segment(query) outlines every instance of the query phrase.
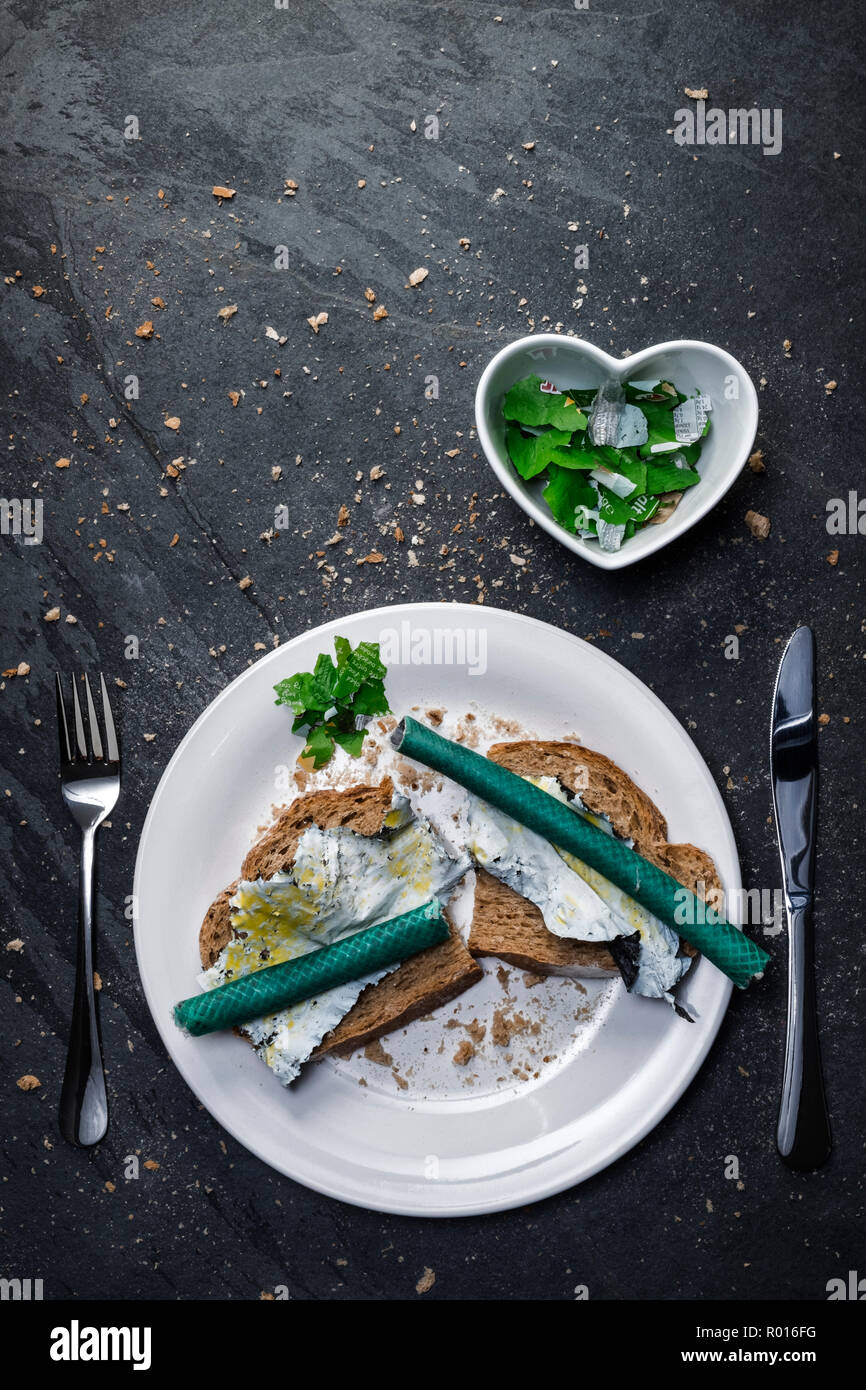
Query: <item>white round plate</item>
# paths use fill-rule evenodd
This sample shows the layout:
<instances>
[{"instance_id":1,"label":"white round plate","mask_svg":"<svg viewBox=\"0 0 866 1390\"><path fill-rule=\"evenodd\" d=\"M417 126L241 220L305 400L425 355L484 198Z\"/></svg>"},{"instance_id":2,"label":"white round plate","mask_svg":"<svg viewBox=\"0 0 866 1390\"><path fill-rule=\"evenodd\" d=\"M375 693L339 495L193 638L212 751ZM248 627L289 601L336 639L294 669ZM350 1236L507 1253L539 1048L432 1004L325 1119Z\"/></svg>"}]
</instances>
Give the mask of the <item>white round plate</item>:
<instances>
[{"instance_id":1,"label":"white round plate","mask_svg":"<svg viewBox=\"0 0 866 1390\"><path fill-rule=\"evenodd\" d=\"M252 665L210 704L180 744L161 779L144 825L135 873L137 958L147 1000L169 1055L202 1103L234 1137L271 1166L310 1188L367 1208L419 1216L470 1216L536 1201L588 1178L629 1150L658 1123L694 1078L715 1037L730 997L731 983L703 958L686 975L678 995L695 1021L688 1024L662 1002L629 996L619 981L545 980L537 985L491 961L483 980L447 1007L384 1040L393 1065L357 1058L312 1063L294 1086L284 1089L245 1042L228 1033L189 1038L172 1023L172 1005L198 990L198 927L210 902L234 877L258 827L269 820L279 766L292 766L300 748L287 710L274 704L274 682L309 668L339 633L355 643L397 633L403 649L389 666L387 689L394 714L436 706L460 715L475 708L495 712L535 738L575 737L612 758L650 795L667 818L671 841L688 840L712 854L727 895L741 888L734 838L720 795L696 747L664 705L633 675L593 646L547 624L509 612L469 605L421 604L388 607L339 619L295 638ZM504 1011L503 989L510 1014L526 1031L507 1046L492 1047L494 1010ZM453 1056L475 1020L485 1026L487 1039L468 1065L455 1065ZM435 631L452 634L436 650Z\"/></svg>"}]
</instances>

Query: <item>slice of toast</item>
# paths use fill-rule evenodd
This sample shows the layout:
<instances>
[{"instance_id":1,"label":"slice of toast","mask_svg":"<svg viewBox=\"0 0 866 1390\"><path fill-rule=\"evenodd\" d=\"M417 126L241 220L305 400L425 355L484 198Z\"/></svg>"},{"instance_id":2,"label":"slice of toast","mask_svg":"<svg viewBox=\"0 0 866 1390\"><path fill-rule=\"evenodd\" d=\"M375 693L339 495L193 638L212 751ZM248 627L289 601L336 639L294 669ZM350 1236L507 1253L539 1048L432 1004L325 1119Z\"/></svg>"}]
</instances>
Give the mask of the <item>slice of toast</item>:
<instances>
[{"instance_id":1,"label":"slice of toast","mask_svg":"<svg viewBox=\"0 0 866 1390\"><path fill-rule=\"evenodd\" d=\"M591 813L607 816L616 834L633 840L636 851L701 896L721 889L713 860L705 852L690 844L668 844L666 821L649 797L612 760L577 743L536 741L495 744L486 756L522 776L556 778L567 791L578 796ZM618 970L604 943L582 943L557 937L546 928L539 908L485 872L478 872L475 903L468 945L475 956L496 956L538 974L596 975ZM684 942L684 953L695 956L695 949Z\"/></svg>"},{"instance_id":2,"label":"slice of toast","mask_svg":"<svg viewBox=\"0 0 866 1390\"><path fill-rule=\"evenodd\" d=\"M559 937L549 931L537 906L480 868L476 875L475 896L468 948L475 957L494 956L530 972L547 975L605 975L617 972L617 967L605 943L582 942Z\"/></svg>"},{"instance_id":3,"label":"slice of toast","mask_svg":"<svg viewBox=\"0 0 866 1390\"><path fill-rule=\"evenodd\" d=\"M291 867L300 837L313 823L324 829L345 826L364 835L375 834L381 827L392 800L394 788L390 779L386 777L379 786L359 785L340 791L327 789L302 796L279 812L274 822L259 838L244 858L239 878L244 880L267 879ZM231 937L231 915L229 903L237 888L238 880L218 895L204 917L199 935L200 958L205 969L212 965Z\"/></svg>"},{"instance_id":4,"label":"slice of toast","mask_svg":"<svg viewBox=\"0 0 866 1390\"><path fill-rule=\"evenodd\" d=\"M348 1055L378 1038L449 1002L482 978L483 972L452 924L449 937L443 942L407 959L399 968L374 985L368 986L335 1029L325 1037L312 1057L317 1058L331 1052Z\"/></svg>"},{"instance_id":5,"label":"slice of toast","mask_svg":"<svg viewBox=\"0 0 866 1390\"><path fill-rule=\"evenodd\" d=\"M329 1033L312 1056L317 1057L333 1052L347 1054L447 1002L481 979L482 971L452 926L448 939L409 958L383 980L366 988L338 1026ZM301 834L313 823L323 829L346 827L366 836L380 831L393 797L393 783L386 777L379 786L359 785L342 791L326 790L309 793L282 810L245 857L241 872L242 879L267 878L291 867ZM237 888L237 881L218 895L204 917L198 938L202 966L209 969L230 939L232 931L230 901Z\"/></svg>"}]
</instances>

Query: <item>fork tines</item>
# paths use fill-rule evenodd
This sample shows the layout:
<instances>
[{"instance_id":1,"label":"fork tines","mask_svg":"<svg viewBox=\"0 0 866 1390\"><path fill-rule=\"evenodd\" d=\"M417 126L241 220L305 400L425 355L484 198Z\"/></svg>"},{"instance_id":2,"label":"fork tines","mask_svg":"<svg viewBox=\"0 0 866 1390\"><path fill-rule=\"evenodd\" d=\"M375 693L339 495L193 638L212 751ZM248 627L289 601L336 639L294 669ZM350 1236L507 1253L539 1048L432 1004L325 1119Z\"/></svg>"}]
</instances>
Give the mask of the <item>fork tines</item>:
<instances>
[{"instance_id":1,"label":"fork tines","mask_svg":"<svg viewBox=\"0 0 866 1390\"><path fill-rule=\"evenodd\" d=\"M74 740L71 736L61 674L56 674L57 710L61 763L103 761L107 763L117 763L120 756L115 727L104 676L99 672L105 740L104 745L88 675L83 676L87 711L87 727L91 736L88 744L84 718L78 692L78 681L72 677L72 720Z\"/></svg>"}]
</instances>

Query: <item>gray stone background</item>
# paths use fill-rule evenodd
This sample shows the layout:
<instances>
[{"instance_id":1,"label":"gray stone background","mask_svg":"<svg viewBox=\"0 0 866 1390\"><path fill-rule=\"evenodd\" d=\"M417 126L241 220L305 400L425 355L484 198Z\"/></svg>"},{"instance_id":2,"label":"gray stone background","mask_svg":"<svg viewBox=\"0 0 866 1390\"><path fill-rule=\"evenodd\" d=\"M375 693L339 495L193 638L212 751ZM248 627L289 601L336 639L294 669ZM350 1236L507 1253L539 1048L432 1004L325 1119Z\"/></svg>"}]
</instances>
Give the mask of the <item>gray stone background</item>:
<instances>
[{"instance_id":1,"label":"gray stone background","mask_svg":"<svg viewBox=\"0 0 866 1390\"><path fill-rule=\"evenodd\" d=\"M412 1298L426 1268L436 1273L426 1299L568 1299L579 1282L596 1298L824 1298L826 1281L857 1266L856 1218L862 1211L862 788L863 537L826 533L826 502L860 486L862 449L860 168L862 27L853 3L613 3L335 3L251 1L131 7L22 0L4 7L2 73L3 495L43 500L44 543L2 537L2 668L31 668L2 682L4 940L24 943L2 955L3 1274L44 1278L46 1298L253 1298L281 1283L303 1299ZM836 1153L821 1173L795 1176L778 1163L773 1143L784 1017L784 952L760 989L736 998L701 1075L669 1117L633 1153L583 1186L530 1208L476 1220L426 1222L355 1210L293 1185L248 1154L199 1107L159 1044L139 985L126 903L142 819L170 752L208 702L264 648L342 612L430 596L495 603L587 636L650 685L690 730L724 793L749 887L778 883L767 769L769 700L781 643L801 620L817 628L823 732L818 947L820 1009ZM690 534L643 565L609 576L573 558L501 495L472 434L474 385L486 361L509 339L558 326L619 355L684 335L727 347L760 383L762 474L746 470L722 504ZM123 679L124 796L103 839L98 960L113 1127L96 1153L75 1152L59 1138L56 1115L72 989L77 842L57 788L52 673L84 665ZM678 147L669 133L687 88L708 86L711 105L783 108L783 149ZM125 1183L122 1158L133 1151L160 1165ZM771 518L770 538L756 541L743 523L750 508ZM280 502L290 508L290 529L264 540ZM327 549L342 504L350 511L343 544ZM743 1187L724 1179L724 1155L738 1155ZM724 640L741 624L739 660L724 659ZM573 270L575 245L589 243L589 269ZM367 285L390 316L374 322ZM140 640L139 660L123 659L128 635ZM289 269L274 269L276 246L289 247ZM410 291L406 276L422 265L430 276ZM427 375L439 377L439 399L424 399ZM237 189L231 202L212 197L214 183ZM25 1093L14 1083L28 1072L42 1087ZM139 378L138 399L123 398L128 375ZM326 311L317 335L305 320Z\"/></svg>"}]
</instances>

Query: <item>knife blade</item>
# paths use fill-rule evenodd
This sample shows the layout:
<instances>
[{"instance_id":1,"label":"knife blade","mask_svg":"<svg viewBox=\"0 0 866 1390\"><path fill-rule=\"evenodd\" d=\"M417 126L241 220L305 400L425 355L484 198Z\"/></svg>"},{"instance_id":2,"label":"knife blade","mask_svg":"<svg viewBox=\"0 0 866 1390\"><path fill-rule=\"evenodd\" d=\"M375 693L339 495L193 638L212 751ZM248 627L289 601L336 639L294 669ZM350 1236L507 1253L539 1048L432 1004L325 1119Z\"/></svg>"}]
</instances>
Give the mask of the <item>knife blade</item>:
<instances>
[{"instance_id":1,"label":"knife blade","mask_svg":"<svg viewBox=\"0 0 866 1390\"><path fill-rule=\"evenodd\" d=\"M774 809L783 875L789 944L787 1025L782 1087L776 1144L782 1160L792 1168L809 1171L822 1165L830 1155L831 1139L820 1058L814 972L814 940L812 916L817 822L818 764L814 633L804 625L791 636L781 660L774 693L771 729L771 774Z\"/></svg>"}]
</instances>

